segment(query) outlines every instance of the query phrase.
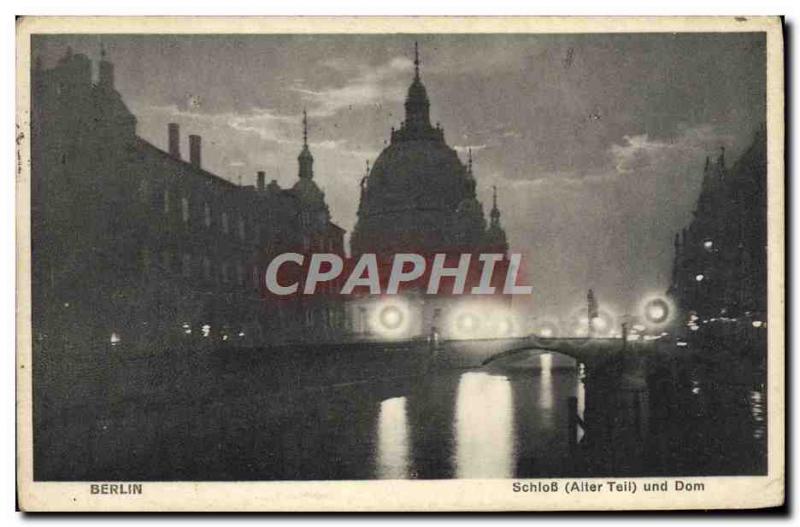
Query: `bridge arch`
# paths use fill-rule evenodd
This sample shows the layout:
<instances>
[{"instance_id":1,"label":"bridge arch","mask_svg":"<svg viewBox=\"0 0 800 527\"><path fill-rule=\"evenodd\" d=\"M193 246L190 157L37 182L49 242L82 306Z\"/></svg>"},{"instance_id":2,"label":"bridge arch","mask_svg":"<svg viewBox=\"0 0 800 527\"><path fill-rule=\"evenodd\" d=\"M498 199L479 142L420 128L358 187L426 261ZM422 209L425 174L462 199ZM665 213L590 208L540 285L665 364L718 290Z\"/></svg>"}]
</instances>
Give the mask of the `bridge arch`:
<instances>
[{"instance_id":1,"label":"bridge arch","mask_svg":"<svg viewBox=\"0 0 800 527\"><path fill-rule=\"evenodd\" d=\"M451 340L443 343L443 348L449 356L458 357L474 366L485 366L503 358L509 357L531 351L539 351L557 353L567 356L581 363L587 364L605 361L621 355L625 348L638 348L645 347L649 348L652 342L636 343L627 343L629 346L623 346L623 340L616 338L544 338L533 336L512 338L469 340Z\"/></svg>"},{"instance_id":2,"label":"bridge arch","mask_svg":"<svg viewBox=\"0 0 800 527\"><path fill-rule=\"evenodd\" d=\"M523 355L530 352L534 352L556 354L573 360L577 363L581 363L580 359L570 354L554 349L549 349L539 346L520 346L491 355L482 360L480 366L486 366L495 363L504 359Z\"/></svg>"}]
</instances>

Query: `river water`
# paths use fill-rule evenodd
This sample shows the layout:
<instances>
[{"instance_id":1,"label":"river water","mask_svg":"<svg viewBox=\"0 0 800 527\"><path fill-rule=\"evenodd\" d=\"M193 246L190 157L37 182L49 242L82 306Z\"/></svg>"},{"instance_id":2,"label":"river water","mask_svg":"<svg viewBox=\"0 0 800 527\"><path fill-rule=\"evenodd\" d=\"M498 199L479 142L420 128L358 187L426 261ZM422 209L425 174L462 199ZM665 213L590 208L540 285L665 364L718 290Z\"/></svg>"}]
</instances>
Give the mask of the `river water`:
<instances>
[{"instance_id":1,"label":"river water","mask_svg":"<svg viewBox=\"0 0 800 527\"><path fill-rule=\"evenodd\" d=\"M766 469L764 388L756 384L720 384L709 371L693 366L677 369L668 380L658 376L630 390L618 382L600 383L582 366L559 354L533 353L521 359L480 369L448 371L408 380L356 383L326 388L298 401L279 416L272 415L254 424L246 422L222 444L228 456L216 465L222 479L398 479L555 477L569 475L665 475L761 473ZM577 446L570 447L569 398L574 396L578 417L585 422L576 431ZM242 437L253 437L243 448ZM204 466L213 466L214 458Z\"/></svg>"},{"instance_id":2,"label":"river water","mask_svg":"<svg viewBox=\"0 0 800 527\"><path fill-rule=\"evenodd\" d=\"M317 386L301 385L256 395L243 385L240 395L205 399L171 400L170 404L138 402L115 406L112 413L101 416L88 410L53 410L53 418L38 428L36 468L38 479L71 480L295 480L501 478L576 476L637 476L765 474L766 467L766 393L758 375L727 375L716 365L681 358L639 371L640 377L591 370L560 354L532 352L481 368L433 370L424 375L390 378L384 377ZM734 371L747 370L737 363Z\"/></svg>"}]
</instances>

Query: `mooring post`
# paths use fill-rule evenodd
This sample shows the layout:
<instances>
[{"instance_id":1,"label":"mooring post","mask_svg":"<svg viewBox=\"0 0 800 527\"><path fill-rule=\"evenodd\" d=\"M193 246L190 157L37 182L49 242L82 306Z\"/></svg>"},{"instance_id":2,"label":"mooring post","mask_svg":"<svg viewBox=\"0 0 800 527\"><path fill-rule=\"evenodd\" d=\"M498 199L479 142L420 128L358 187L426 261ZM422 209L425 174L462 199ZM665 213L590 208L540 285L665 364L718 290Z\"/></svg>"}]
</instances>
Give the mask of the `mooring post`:
<instances>
[{"instance_id":1,"label":"mooring post","mask_svg":"<svg viewBox=\"0 0 800 527\"><path fill-rule=\"evenodd\" d=\"M622 345L622 349L623 353L625 351L627 347L628 335L628 324L629 323L625 322L621 324Z\"/></svg>"},{"instance_id":2,"label":"mooring post","mask_svg":"<svg viewBox=\"0 0 800 527\"><path fill-rule=\"evenodd\" d=\"M578 409L578 401L576 396L570 396L567 400L568 428L567 435L568 433L568 442L570 454L573 454L577 444Z\"/></svg>"},{"instance_id":3,"label":"mooring post","mask_svg":"<svg viewBox=\"0 0 800 527\"><path fill-rule=\"evenodd\" d=\"M427 365L426 370L430 371L435 363L436 357L439 350L439 337L438 330L436 326L432 326L429 333L428 338L428 354Z\"/></svg>"}]
</instances>

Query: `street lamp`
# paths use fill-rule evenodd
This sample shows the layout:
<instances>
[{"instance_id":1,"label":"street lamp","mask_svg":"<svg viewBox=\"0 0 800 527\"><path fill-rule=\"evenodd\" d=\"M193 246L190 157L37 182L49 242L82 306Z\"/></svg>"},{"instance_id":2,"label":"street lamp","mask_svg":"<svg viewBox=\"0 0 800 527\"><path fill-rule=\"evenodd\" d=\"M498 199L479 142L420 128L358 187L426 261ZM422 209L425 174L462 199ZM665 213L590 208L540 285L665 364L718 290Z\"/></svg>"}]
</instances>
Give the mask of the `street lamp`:
<instances>
[{"instance_id":1,"label":"street lamp","mask_svg":"<svg viewBox=\"0 0 800 527\"><path fill-rule=\"evenodd\" d=\"M666 321L669 316L669 306L667 302L660 298L652 300L645 305L644 313L647 320L652 323L656 324L660 324Z\"/></svg>"}]
</instances>

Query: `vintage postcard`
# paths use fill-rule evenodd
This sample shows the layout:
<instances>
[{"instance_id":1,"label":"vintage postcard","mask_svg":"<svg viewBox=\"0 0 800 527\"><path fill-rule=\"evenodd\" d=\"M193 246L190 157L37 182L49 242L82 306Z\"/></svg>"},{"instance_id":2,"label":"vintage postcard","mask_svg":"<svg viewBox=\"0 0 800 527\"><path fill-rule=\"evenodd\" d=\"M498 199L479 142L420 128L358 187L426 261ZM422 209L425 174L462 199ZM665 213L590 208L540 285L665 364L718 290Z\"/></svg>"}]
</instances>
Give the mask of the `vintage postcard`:
<instances>
[{"instance_id":1,"label":"vintage postcard","mask_svg":"<svg viewBox=\"0 0 800 527\"><path fill-rule=\"evenodd\" d=\"M17 258L18 500L25 511L515 511L763 508L784 502L784 97L782 20L776 18L20 18L17 27Z\"/></svg>"}]
</instances>

